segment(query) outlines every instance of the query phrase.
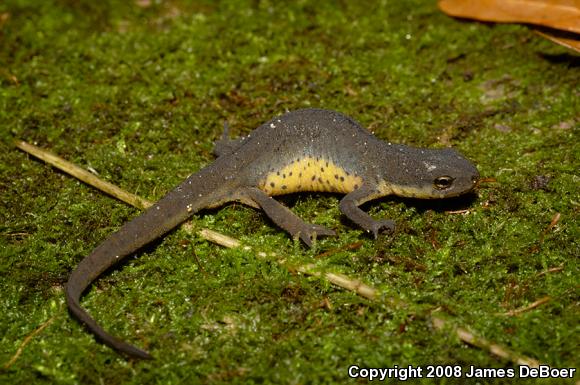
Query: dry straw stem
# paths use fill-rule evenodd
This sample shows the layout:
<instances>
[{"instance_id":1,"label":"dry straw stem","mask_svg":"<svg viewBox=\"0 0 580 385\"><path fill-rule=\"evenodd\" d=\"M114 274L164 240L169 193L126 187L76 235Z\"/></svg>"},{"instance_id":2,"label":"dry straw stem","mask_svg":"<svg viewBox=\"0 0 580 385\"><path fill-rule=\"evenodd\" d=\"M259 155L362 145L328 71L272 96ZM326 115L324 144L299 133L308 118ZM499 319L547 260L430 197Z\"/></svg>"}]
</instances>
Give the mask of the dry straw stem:
<instances>
[{"instance_id":1,"label":"dry straw stem","mask_svg":"<svg viewBox=\"0 0 580 385\"><path fill-rule=\"evenodd\" d=\"M544 304L548 302L552 299L550 296L546 296L539 299L527 306L516 309L503 313L499 314L501 315L508 316L516 316L523 313L531 310Z\"/></svg>"},{"instance_id":2,"label":"dry straw stem","mask_svg":"<svg viewBox=\"0 0 580 385\"><path fill-rule=\"evenodd\" d=\"M431 315L431 321L434 328L438 330L450 329L451 332L459 337L460 340L469 344L486 350L495 355L520 365L526 365L531 367L539 368L540 362L534 359L516 354L516 353L506 348L475 335L462 327L456 327L449 324L451 323L440 317L435 315Z\"/></svg>"},{"instance_id":3,"label":"dry straw stem","mask_svg":"<svg viewBox=\"0 0 580 385\"><path fill-rule=\"evenodd\" d=\"M3 365L3 369L7 369L12 365L13 365L22 353L24 349L32 339L34 337L44 330L48 326L53 322L56 316L53 316L43 323L27 336L24 339L18 348L16 352L11 358L10 360Z\"/></svg>"},{"instance_id":4,"label":"dry straw stem","mask_svg":"<svg viewBox=\"0 0 580 385\"><path fill-rule=\"evenodd\" d=\"M58 156L38 147L23 141L15 141L16 147L32 155L90 185L114 197L139 209L144 209L150 207L153 203L136 195L129 193L110 183L100 179L91 173L63 159Z\"/></svg>"},{"instance_id":5,"label":"dry straw stem","mask_svg":"<svg viewBox=\"0 0 580 385\"><path fill-rule=\"evenodd\" d=\"M374 301L380 298L380 294L378 290L365 284L359 280L351 278L345 275L337 273L325 272L318 271L315 265L311 264L296 266L295 270L304 274L323 278L335 285L354 292L361 296Z\"/></svg>"},{"instance_id":6,"label":"dry straw stem","mask_svg":"<svg viewBox=\"0 0 580 385\"><path fill-rule=\"evenodd\" d=\"M18 148L50 164L92 186L137 208L143 209L153 205L150 201L129 193L112 184L101 180L87 171L63 159L40 148L22 141L14 142ZM359 280L351 278L342 274L319 271L314 264L295 266L288 265L285 259L273 253L268 255L274 257L276 261L289 270L312 276L319 277L339 287L352 291L361 296L375 302L385 302L394 308L408 307L404 301L389 295L384 295L377 289L365 284ZM537 368L540 364L537 360L520 355L506 348L476 336L462 327L453 326L451 322L435 315L430 315L430 320L434 328L438 330L447 330L458 337L461 341L488 351L495 355L520 365L526 365ZM242 246L239 240L205 228L198 232L199 236L207 240L228 248L232 248ZM43 325L27 338L27 341L48 325ZM193 226L189 223L182 225L187 231L192 232ZM258 257L263 258L268 257L267 253L254 251ZM245 250L252 251L251 247L244 246Z\"/></svg>"}]
</instances>

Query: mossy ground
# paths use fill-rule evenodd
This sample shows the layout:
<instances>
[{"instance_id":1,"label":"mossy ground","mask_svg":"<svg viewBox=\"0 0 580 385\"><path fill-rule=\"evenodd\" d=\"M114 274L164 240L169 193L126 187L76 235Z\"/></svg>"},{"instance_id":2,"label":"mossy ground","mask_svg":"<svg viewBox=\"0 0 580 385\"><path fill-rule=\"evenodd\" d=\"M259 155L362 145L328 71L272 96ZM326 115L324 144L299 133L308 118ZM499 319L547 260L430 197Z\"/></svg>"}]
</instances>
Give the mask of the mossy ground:
<instances>
[{"instance_id":1,"label":"mossy ground","mask_svg":"<svg viewBox=\"0 0 580 385\"><path fill-rule=\"evenodd\" d=\"M124 383L319 383L346 382L348 365L387 367L438 363L498 367L513 366L483 350L467 346L448 334L436 332L417 314L440 307L481 336L556 367L578 367L580 358L578 322L579 192L579 57L534 35L526 27L459 22L438 12L434 2L213 1L5 1L0 3L0 177L1 202L0 287L0 363L7 363L27 336L49 319L53 322L29 341L19 358L0 373L0 383L20 384L41 383L119 384ZM227 119L235 136L245 134L277 113L307 106L336 109L354 117L384 139L421 146L453 145L476 163L482 175L497 181L482 185L476 198L443 203L387 199L366 206L373 216L395 218L399 226L395 236L374 241L346 221L338 211L336 195L305 194L281 199L303 218L336 229L339 235L319 242L316 250L306 250L252 209L235 204L195 217L195 223L239 238L260 250L275 250L296 263L309 263L316 254L361 240L362 247L314 260L321 268L354 276L412 304L405 311L369 301L316 279L297 275L248 251L220 248L178 229L96 283L82 302L105 328L150 351L158 358L149 362L128 361L96 341L65 311L63 285L74 266L110 233L139 212L14 149L11 141L16 137L33 142L98 173L103 178L150 199L157 199L191 173L212 161L211 148ZM528 305L547 295L552 300L515 318L499 314ZM446 214L449 209L470 209L468 214ZM554 227L548 227L558 212L562 217Z\"/></svg>"}]
</instances>

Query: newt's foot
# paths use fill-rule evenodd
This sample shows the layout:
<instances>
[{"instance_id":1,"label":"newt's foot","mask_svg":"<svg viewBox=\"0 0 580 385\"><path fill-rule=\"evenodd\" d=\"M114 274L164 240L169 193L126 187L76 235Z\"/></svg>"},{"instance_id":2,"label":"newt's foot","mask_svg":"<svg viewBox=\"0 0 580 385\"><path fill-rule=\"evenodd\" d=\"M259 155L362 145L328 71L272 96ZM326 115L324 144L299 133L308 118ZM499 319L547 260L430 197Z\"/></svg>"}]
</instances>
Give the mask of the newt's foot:
<instances>
[{"instance_id":1,"label":"newt's foot","mask_svg":"<svg viewBox=\"0 0 580 385\"><path fill-rule=\"evenodd\" d=\"M335 231L319 225L313 224L309 224L305 229L305 231L301 231L297 234L300 238L308 247L312 247L313 240L320 236L332 236L336 235Z\"/></svg>"},{"instance_id":2,"label":"newt's foot","mask_svg":"<svg viewBox=\"0 0 580 385\"><path fill-rule=\"evenodd\" d=\"M375 239L377 239L379 234L382 233L393 233L395 229L395 222L391 220L378 220L373 222L371 226L371 227L367 229L367 231L372 232Z\"/></svg>"}]
</instances>

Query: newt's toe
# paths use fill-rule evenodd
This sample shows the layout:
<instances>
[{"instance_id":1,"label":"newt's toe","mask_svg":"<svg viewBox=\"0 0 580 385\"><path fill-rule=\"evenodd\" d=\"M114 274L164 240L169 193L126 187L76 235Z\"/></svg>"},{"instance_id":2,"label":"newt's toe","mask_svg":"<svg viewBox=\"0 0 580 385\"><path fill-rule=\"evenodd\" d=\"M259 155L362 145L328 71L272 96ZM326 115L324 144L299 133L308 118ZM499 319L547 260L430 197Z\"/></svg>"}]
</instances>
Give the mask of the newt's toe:
<instances>
[{"instance_id":1,"label":"newt's toe","mask_svg":"<svg viewBox=\"0 0 580 385\"><path fill-rule=\"evenodd\" d=\"M391 220L379 220L374 222L371 230L373 234L375 239L377 239L380 233L384 232L393 233L395 229L395 222Z\"/></svg>"}]
</instances>

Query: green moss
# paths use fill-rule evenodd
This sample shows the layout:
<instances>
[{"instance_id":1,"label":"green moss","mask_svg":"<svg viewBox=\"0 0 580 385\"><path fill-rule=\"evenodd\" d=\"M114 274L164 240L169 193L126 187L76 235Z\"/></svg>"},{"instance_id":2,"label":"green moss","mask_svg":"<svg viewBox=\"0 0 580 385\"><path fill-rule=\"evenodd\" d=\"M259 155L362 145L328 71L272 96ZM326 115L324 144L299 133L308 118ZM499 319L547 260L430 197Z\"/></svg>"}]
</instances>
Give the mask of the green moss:
<instances>
[{"instance_id":1,"label":"green moss","mask_svg":"<svg viewBox=\"0 0 580 385\"><path fill-rule=\"evenodd\" d=\"M577 293L579 244L577 171L580 165L578 126L578 58L519 26L466 23L447 18L430 2L311 2L236 1L98 2L11 0L0 3L0 179L2 223L0 227L0 363L8 362L27 335L51 318L51 323L27 345L18 359L0 374L0 383L320 383L345 382L348 365L387 367L438 363L500 367L512 365L432 329L421 315L440 307L483 337L557 367L578 367ZM337 109L356 118L383 139L423 146L455 146L476 163L484 177L496 179L481 186L477 197L449 202L421 202L389 198L366 206L373 216L397 219L397 234L374 241L341 217L335 196L306 194L282 198L301 218L336 229L339 236L320 240L315 250L306 250L254 210L235 205L196 216L195 223L235 236L263 251L276 251L295 264L314 262L321 269L349 274L411 304L408 309L394 309L382 303L372 303L315 278L303 277L245 250L225 250L177 230L99 280L82 302L107 329L152 352L158 359L151 362L127 361L94 340L65 310L62 288L71 269L101 240L138 212L15 150L10 142L15 137L34 142L100 174L103 178L150 199L157 199L189 174L212 161L211 148L227 119L235 135L243 135L278 112L309 106ZM552 300L515 318L500 314L528 305L547 295ZM312 260L319 253L359 241L360 248ZM445 211L467 208L468 214L450 214ZM557 212L562 216L556 226L548 227Z\"/></svg>"}]
</instances>

